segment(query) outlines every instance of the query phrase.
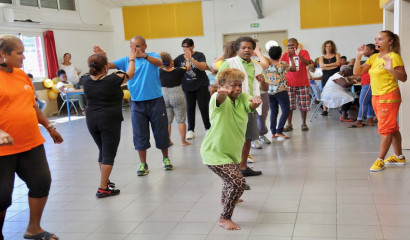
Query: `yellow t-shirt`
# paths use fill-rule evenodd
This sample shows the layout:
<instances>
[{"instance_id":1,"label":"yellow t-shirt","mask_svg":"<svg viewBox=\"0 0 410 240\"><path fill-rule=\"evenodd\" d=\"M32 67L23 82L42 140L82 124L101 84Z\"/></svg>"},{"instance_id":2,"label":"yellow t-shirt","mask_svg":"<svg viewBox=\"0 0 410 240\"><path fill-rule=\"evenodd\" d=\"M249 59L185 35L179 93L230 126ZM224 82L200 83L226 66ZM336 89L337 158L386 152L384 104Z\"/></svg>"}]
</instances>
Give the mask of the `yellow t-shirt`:
<instances>
[{"instance_id":1,"label":"yellow t-shirt","mask_svg":"<svg viewBox=\"0 0 410 240\"><path fill-rule=\"evenodd\" d=\"M379 58L379 53L373 55L364 63L370 66L370 68L368 72L370 76L371 81L372 95L382 95L387 94L393 91L398 88L398 82L394 77L392 73L388 72L382 65L385 64L385 60L383 58ZM397 53L391 52L386 56L392 59L392 67L393 69L398 66L404 66L402 58Z\"/></svg>"}]
</instances>

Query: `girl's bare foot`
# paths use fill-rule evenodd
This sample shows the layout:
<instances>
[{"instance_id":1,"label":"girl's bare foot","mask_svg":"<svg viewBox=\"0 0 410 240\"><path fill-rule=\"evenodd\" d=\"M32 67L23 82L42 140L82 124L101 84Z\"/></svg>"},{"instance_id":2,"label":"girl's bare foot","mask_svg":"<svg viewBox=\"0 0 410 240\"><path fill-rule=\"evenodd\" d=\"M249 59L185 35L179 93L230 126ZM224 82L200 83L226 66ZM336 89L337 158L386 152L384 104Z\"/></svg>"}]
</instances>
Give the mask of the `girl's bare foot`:
<instances>
[{"instance_id":1,"label":"girl's bare foot","mask_svg":"<svg viewBox=\"0 0 410 240\"><path fill-rule=\"evenodd\" d=\"M235 223L231 220L229 219L224 219L220 218L218 222L219 225L224 228L228 230L240 230L241 228Z\"/></svg>"},{"instance_id":2,"label":"girl's bare foot","mask_svg":"<svg viewBox=\"0 0 410 240\"><path fill-rule=\"evenodd\" d=\"M191 143L186 141L183 141L182 144L182 146L186 146L191 145Z\"/></svg>"},{"instance_id":3,"label":"girl's bare foot","mask_svg":"<svg viewBox=\"0 0 410 240\"><path fill-rule=\"evenodd\" d=\"M238 199L236 203L239 203L244 201L244 200L240 198L241 199ZM224 201L221 201L222 206L224 203Z\"/></svg>"},{"instance_id":4,"label":"girl's bare foot","mask_svg":"<svg viewBox=\"0 0 410 240\"><path fill-rule=\"evenodd\" d=\"M276 132L275 137L281 137L285 139L289 139L290 137L282 133L277 133Z\"/></svg>"}]
</instances>

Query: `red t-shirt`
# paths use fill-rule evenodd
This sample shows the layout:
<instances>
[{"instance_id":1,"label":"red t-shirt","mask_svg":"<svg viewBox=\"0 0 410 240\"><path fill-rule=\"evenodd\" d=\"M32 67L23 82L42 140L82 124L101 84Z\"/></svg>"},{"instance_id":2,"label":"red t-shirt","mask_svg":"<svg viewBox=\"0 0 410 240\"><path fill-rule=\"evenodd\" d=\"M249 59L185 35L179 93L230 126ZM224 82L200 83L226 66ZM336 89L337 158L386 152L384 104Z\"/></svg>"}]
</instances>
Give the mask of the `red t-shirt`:
<instances>
[{"instance_id":1,"label":"red t-shirt","mask_svg":"<svg viewBox=\"0 0 410 240\"><path fill-rule=\"evenodd\" d=\"M34 108L35 102L33 85L31 81L27 76L25 72L17 68L13 68L13 72L11 73L0 71L0 129L10 135L14 140L14 145L8 145L0 146L0 156L10 155L27 151L44 143L45 141L40 132L38 125L38 120L36 112Z\"/></svg>"},{"instance_id":2,"label":"red t-shirt","mask_svg":"<svg viewBox=\"0 0 410 240\"><path fill-rule=\"evenodd\" d=\"M369 76L368 72L364 73L361 77L361 85L369 85L370 83L370 74Z\"/></svg>"},{"instance_id":3,"label":"red t-shirt","mask_svg":"<svg viewBox=\"0 0 410 240\"><path fill-rule=\"evenodd\" d=\"M310 84L308 78L306 65L302 62L298 56L293 56L298 70L296 72L292 72L288 71L286 75L287 81L287 85L292 87L309 86L310 86ZM310 61L310 57L308 51L304 50L301 50L299 54L301 56L305 59L309 61ZM289 64L290 64L288 52L285 52L282 56L280 60L280 61L284 61Z\"/></svg>"}]
</instances>

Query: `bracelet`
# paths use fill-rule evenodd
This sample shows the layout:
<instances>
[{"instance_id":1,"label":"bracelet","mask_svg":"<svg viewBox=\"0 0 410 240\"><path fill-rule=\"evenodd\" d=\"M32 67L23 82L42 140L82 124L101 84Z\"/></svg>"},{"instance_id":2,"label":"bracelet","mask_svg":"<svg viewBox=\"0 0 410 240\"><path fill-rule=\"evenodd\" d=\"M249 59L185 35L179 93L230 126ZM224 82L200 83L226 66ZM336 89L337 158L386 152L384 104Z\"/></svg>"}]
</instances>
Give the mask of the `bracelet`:
<instances>
[{"instance_id":1,"label":"bracelet","mask_svg":"<svg viewBox=\"0 0 410 240\"><path fill-rule=\"evenodd\" d=\"M47 128L45 129L48 129L52 127L53 127L55 126L51 123L45 127Z\"/></svg>"},{"instance_id":2,"label":"bracelet","mask_svg":"<svg viewBox=\"0 0 410 240\"><path fill-rule=\"evenodd\" d=\"M135 59L130 59L129 62L133 61L135 64Z\"/></svg>"},{"instance_id":3,"label":"bracelet","mask_svg":"<svg viewBox=\"0 0 410 240\"><path fill-rule=\"evenodd\" d=\"M56 130L56 128L54 127L50 128L47 128L48 133L49 132L53 130Z\"/></svg>"}]
</instances>

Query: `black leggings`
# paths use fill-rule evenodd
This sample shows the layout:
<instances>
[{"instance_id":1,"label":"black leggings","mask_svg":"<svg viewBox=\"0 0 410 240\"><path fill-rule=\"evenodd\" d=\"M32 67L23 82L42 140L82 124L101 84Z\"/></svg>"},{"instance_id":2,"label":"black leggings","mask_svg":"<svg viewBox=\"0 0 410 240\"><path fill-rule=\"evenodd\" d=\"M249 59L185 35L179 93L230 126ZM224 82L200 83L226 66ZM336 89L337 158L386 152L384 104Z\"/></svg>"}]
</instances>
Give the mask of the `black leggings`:
<instances>
[{"instance_id":1,"label":"black leggings","mask_svg":"<svg viewBox=\"0 0 410 240\"><path fill-rule=\"evenodd\" d=\"M31 198L40 198L47 197L49 193L51 182L51 176L45 152L44 146L40 145L30 150L15 154L4 156L0 156L0 212L4 211L12 204L12 194L14 186L15 174L17 174L26 184L29 190L28 195Z\"/></svg>"},{"instance_id":2,"label":"black leggings","mask_svg":"<svg viewBox=\"0 0 410 240\"><path fill-rule=\"evenodd\" d=\"M201 86L197 91L189 92L185 92L184 91L187 105L187 108L188 131L190 130L194 131L195 127L195 119L196 105L196 101L198 101L198 106L201 114L205 129L209 129L211 125L210 123L209 116L209 103L210 97L208 89L208 86Z\"/></svg>"},{"instance_id":3,"label":"black leggings","mask_svg":"<svg viewBox=\"0 0 410 240\"><path fill-rule=\"evenodd\" d=\"M246 181L241 172L237 164L231 163L232 164L214 165L208 165L208 167L222 179L222 192L221 201L223 204L223 211L221 214L221 219L231 219L235 206L237 202L242 195L245 189Z\"/></svg>"},{"instance_id":4,"label":"black leggings","mask_svg":"<svg viewBox=\"0 0 410 240\"><path fill-rule=\"evenodd\" d=\"M121 121L112 122L98 123L90 119L87 119L87 125L88 129L99 149L99 153L98 162L99 162L105 165L113 165L119 144L121 135Z\"/></svg>"}]
</instances>

